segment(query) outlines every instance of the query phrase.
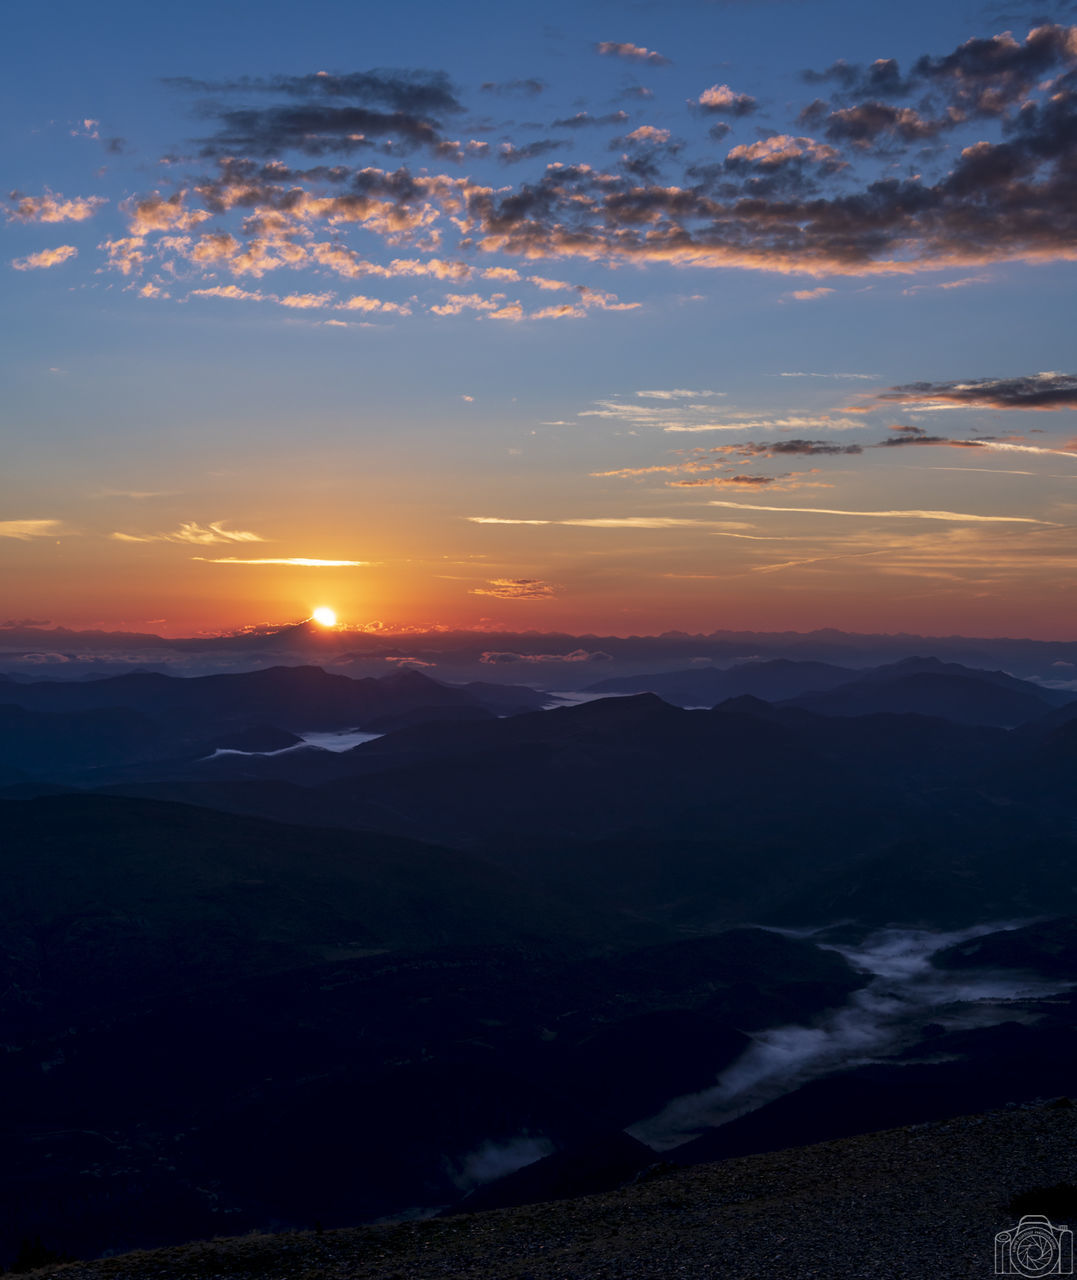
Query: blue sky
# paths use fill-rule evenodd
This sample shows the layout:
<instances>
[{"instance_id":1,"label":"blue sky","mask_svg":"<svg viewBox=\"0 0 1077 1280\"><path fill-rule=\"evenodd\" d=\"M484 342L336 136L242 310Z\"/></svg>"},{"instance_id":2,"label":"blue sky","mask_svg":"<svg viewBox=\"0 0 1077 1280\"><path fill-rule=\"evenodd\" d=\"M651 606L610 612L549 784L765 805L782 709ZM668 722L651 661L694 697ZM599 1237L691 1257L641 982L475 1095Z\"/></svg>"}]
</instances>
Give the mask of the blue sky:
<instances>
[{"instance_id":1,"label":"blue sky","mask_svg":"<svg viewBox=\"0 0 1077 1280\"><path fill-rule=\"evenodd\" d=\"M178 632L286 619L327 601L348 621L620 631L729 626L1056 634L1073 630L1077 456L1073 360L1075 66L1074 6L857 5L820 1L621 4L569 5L194 4L160 11L130 4L43 4L14 17L5 138L4 474L0 484L0 565L11 617Z\"/></svg>"}]
</instances>

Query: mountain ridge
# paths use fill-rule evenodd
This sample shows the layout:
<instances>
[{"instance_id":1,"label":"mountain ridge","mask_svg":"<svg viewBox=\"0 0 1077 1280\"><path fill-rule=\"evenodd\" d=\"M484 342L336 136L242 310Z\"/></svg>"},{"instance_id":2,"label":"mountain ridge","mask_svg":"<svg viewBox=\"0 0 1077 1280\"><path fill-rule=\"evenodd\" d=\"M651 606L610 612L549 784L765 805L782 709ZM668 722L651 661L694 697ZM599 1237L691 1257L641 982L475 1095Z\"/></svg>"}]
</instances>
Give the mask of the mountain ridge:
<instances>
[{"instance_id":1,"label":"mountain ridge","mask_svg":"<svg viewBox=\"0 0 1077 1280\"><path fill-rule=\"evenodd\" d=\"M1040 1212L1059 1221L1072 1221L1077 1209L1073 1152L1077 1144L1077 1110L1066 1098L1051 1102L907 1127L681 1170L658 1164L620 1190L569 1200L424 1221L393 1223L332 1231L243 1236L48 1268L35 1274L63 1280L177 1280L256 1275L262 1280L473 1280L508 1279L668 1280L677 1271L710 1280L767 1275L813 1280L817 1277L895 1276L899 1280L936 1280L940 1273L971 1279L992 1271L996 1233L1014 1229L1021 1214Z\"/></svg>"}]
</instances>

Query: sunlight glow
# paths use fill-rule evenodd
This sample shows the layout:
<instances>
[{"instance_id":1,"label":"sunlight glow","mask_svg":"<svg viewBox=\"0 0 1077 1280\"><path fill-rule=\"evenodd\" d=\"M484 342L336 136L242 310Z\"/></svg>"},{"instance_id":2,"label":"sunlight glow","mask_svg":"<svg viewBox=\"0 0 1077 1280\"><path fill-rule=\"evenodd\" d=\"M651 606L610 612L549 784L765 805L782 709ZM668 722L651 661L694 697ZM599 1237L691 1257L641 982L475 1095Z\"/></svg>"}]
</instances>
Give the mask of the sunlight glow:
<instances>
[{"instance_id":1,"label":"sunlight glow","mask_svg":"<svg viewBox=\"0 0 1077 1280\"><path fill-rule=\"evenodd\" d=\"M337 621L337 616L334 610L328 607L322 606L314 609L311 616L313 620L322 626L327 627L332 627L336 625Z\"/></svg>"}]
</instances>

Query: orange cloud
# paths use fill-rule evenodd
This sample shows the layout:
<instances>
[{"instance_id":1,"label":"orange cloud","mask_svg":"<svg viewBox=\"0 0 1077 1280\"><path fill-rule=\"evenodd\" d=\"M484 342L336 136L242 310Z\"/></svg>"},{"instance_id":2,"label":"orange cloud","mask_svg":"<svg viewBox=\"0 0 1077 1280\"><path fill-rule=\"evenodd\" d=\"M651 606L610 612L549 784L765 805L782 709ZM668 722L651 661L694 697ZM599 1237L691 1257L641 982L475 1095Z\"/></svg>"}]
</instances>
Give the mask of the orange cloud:
<instances>
[{"instance_id":1,"label":"orange cloud","mask_svg":"<svg viewBox=\"0 0 1077 1280\"><path fill-rule=\"evenodd\" d=\"M696 100L696 104L705 111L740 116L748 114L755 110L756 100L748 94L737 92L725 83L714 85L703 91Z\"/></svg>"},{"instance_id":2,"label":"orange cloud","mask_svg":"<svg viewBox=\"0 0 1077 1280\"><path fill-rule=\"evenodd\" d=\"M91 218L99 208L108 203L106 197L79 197L65 200L63 196L47 191L40 197L12 195L15 205L7 216L25 222L58 223L69 221L78 222Z\"/></svg>"},{"instance_id":3,"label":"orange cloud","mask_svg":"<svg viewBox=\"0 0 1077 1280\"><path fill-rule=\"evenodd\" d=\"M798 159L806 159L818 162L840 162L840 154L832 147L819 143L808 137L779 134L753 143L735 146L728 152L727 161L744 161L767 167Z\"/></svg>"},{"instance_id":4,"label":"orange cloud","mask_svg":"<svg viewBox=\"0 0 1077 1280\"><path fill-rule=\"evenodd\" d=\"M74 246L62 245L51 249L46 249L19 259L13 259L11 264L14 269L20 271L46 269L63 263L77 256L78 251Z\"/></svg>"},{"instance_id":5,"label":"orange cloud","mask_svg":"<svg viewBox=\"0 0 1077 1280\"><path fill-rule=\"evenodd\" d=\"M552 598L557 592L551 584L535 579L521 579L499 578L490 580L484 586L469 589L469 594L484 596L491 596L501 599L537 599Z\"/></svg>"},{"instance_id":6,"label":"orange cloud","mask_svg":"<svg viewBox=\"0 0 1077 1280\"><path fill-rule=\"evenodd\" d=\"M262 301L267 300L267 295L259 292L253 292L242 289L235 285L217 286L201 289L192 290L189 296L196 297L215 297L238 300Z\"/></svg>"},{"instance_id":7,"label":"orange cloud","mask_svg":"<svg viewBox=\"0 0 1077 1280\"><path fill-rule=\"evenodd\" d=\"M671 136L671 130L643 124L625 135L627 141L645 144L659 144L668 142Z\"/></svg>"},{"instance_id":8,"label":"orange cloud","mask_svg":"<svg viewBox=\"0 0 1077 1280\"><path fill-rule=\"evenodd\" d=\"M281 306L299 310L323 308L330 305L334 297L333 293L309 294L295 294L282 296L277 300Z\"/></svg>"},{"instance_id":9,"label":"orange cloud","mask_svg":"<svg viewBox=\"0 0 1077 1280\"><path fill-rule=\"evenodd\" d=\"M356 310L364 312L373 312L394 313L406 316L411 315L411 308L407 305L360 295L355 295L338 305L342 310Z\"/></svg>"},{"instance_id":10,"label":"orange cloud","mask_svg":"<svg viewBox=\"0 0 1077 1280\"><path fill-rule=\"evenodd\" d=\"M458 315L467 310L486 312L498 311L504 304L506 295L499 293L487 298L477 294L448 294L442 304L434 305L430 309L433 314L440 316Z\"/></svg>"},{"instance_id":11,"label":"orange cloud","mask_svg":"<svg viewBox=\"0 0 1077 1280\"><path fill-rule=\"evenodd\" d=\"M151 232L162 231L187 231L210 219L212 215L204 209L187 210L184 206L186 191L181 190L166 198L157 193L142 200L128 200L121 207L129 218L130 230L133 236L144 236Z\"/></svg>"}]
</instances>

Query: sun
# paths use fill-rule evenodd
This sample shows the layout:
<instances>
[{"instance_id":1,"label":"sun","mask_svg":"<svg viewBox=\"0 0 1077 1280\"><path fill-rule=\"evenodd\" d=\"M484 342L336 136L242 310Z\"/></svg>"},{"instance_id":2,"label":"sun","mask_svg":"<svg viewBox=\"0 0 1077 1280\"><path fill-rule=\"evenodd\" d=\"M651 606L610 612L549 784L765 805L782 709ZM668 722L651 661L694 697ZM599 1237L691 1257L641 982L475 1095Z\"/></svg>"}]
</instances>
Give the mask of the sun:
<instances>
[{"instance_id":1,"label":"sun","mask_svg":"<svg viewBox=\"0 0 1077 1280\"><path fill-rule=\"evenodd\" d=\"M337 621L337 616L334 610L325 606L321 606L314 609L312 613L312 619L323 627L332 627L336 625Z\"/></svg>"}]
</instances>

